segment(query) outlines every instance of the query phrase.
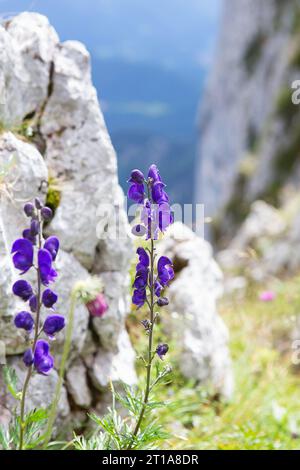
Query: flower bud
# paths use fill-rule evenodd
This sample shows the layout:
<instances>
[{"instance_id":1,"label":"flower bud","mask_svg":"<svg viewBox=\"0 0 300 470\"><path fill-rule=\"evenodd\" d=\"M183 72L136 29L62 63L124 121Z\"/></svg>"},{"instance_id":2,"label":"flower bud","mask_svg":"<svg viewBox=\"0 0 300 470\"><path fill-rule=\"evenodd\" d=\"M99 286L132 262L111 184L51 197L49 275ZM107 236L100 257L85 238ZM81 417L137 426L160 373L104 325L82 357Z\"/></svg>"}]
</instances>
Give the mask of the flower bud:
<instances>
[{"instance_id":1,"label":"flower bud","mask_svg":"<svg viewBox=\"0 0 300 470\"><path fill-rule=\"evenodd\" d=\"M165 306L169 304L169 302L168 298L164 297L160 298L157 300L157 304L160 308L161 307Z\"/></svg>"},{"instance_id":2,"label":"flower bud","mask_svg":"<svg viewBox=\"0 0 300 470\"><path fill-rule=\"evenodd\" d=\"M31 231L32 236L37 236L40 231L40 225L38 220L37 219L33 219L31 222L30 229L30 233Z\"/></svg>"},{"instance_id":3,"label":"flower bud","mask_svg":"<svg viewBox=\"0 0 300 470\"><path fill-rule=\"evenodd\" d=\"M31 217L34 213L35 209L33 204L31 203L26 203L24 206L24 213L25 213L27 217Z\"/></svg>"},{"instance_id":4,"label":"flower bud","mask_svg":"<svg viewBox=\"0 0 300 470\"><path fill-rule=\"evenodd\" d=\"M44 332L51 338L53 338L54 334L57 333L63 329L65 325L65 319L63 316L59 315L51 315L46 318L43 327Z\"/></svg>"},{"instance_id":5,"label":"flower bud","mask_svg":"<svg viewBox=\"0 0 300 470\"><path fill-rule=\"evenodd\" d=\"M108 309L108 305L104 296L101 292L96 297L96 298L86 303L86 305L91 316L98 317L102 317L107 310Z\"/></svg>"},{"instance_id":6,"label":"flower bud","mask_svg":"<svg viewBox=\"0 0 300 470\"><path fill-rule=\"evenodd\" d=\"M37 310L37 299L36 295L32 295L29 300L29 304L31 312L36 312Z\"/></svg>"},{"instance_id":7,"label":"flower bud","mask_svg":"<svg viewBox=\"0 0 300 470\"><path fill-rule=\"evenodd\" d=\"M163 360L164 357L168 351L169 347L167 344L159 344L156 349L156 352L161 360Z\"/></svg>"},{"instance_id":8,"label":"flower bud","mask_svg":"<svg viewBox=\"0 0 300 470\"><path fill-rule=\"evenodd\" d=\"M17 280L13 285L12 290L15 295L19 297L26 302L27 301L28 301L33 294L33 290L30 284L25 280Z\"/></svg>"},{"instance_id":9,"label":"flower bud","mask_svg":"<svg viewBox=\"0 0 300 470\"><path fill-rule=\"evenodd\" d=\"M130 182L134 183L143 184L145 178L142 172L138 169L134 169L133 171L132 169L131 175L129 181Z\"/></svg>"},{"instance_id":10,"label":"flower bud","mask_svg":"<svg viewBox=\"0 0 300 470\"><path fill-rule=\"evenodd\" d=\"M43 206L43 205L40 200L39 198L35 198L35 205L36 209L40 210Z\"/></svg>"},{"instance_id":11,"label":"flower bud","mask_svg":"<svg viewBox=\"0 0 300 470\"><path fill-rule=\"evenodd\" d=\"M29 367L32 365L34 360L33 355L32 349L27 349L24 353L23 357L23 361L26 366Z\"/></svg>"},{"instance_id":12,"label":"flower bud","mask_svg":"<svg viewBox=\"0 0 300 470\"><path fill-rule=\"evenodd\" d=\"M41 210L41 215L44 221L48 221L52 219L53 215L53 213L51 209L51 208L44 206Z\"/></svg>"}]
</instances>

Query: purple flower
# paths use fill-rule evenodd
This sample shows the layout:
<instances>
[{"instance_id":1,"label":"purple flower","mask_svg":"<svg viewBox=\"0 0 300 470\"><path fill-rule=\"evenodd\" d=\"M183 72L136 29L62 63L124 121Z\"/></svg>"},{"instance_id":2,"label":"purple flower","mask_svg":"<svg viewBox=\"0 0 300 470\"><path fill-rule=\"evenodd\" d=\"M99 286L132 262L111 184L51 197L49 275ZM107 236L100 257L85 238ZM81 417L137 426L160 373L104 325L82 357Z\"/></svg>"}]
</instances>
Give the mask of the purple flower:
<instances>
[{"instance_id":1,"label":"purple flower","mask_svg":"<svg viewBox=\"0 0 300 470\"><path fill-rule=\"evenodd\" d=\"M174 272L172 262L168 257L164 256L160 257L157 264L158 278L159 281L162 286L166 286L174 277Z\"/></svg>"},{"instance_id":2,"label":"purple flower","mask_svg":"<svg viewBox=\"0 0 300 470\"><path fill-rule=\"evenodd\" d=\"M104 295L100 292L96 297L96 298L88 302L87 302L86 306L91 316L96 317L102 317L104 314L108 309L108 305Z\"/></svg>"},{"instance_id":3,"label":"purple flower","mask_svg":"<svg viewBox=\"0 0 300 470\"><path fill-rule=\"evenodd\" d=\"M166 202L164 202L159 205L158 210L158 223L160 231L163 232L166 230L169 225L173 223L173 217L169 204Z\"/></svg>"},{"instance_id":4,"label":"purple flower","mask_svg":"<svg viewBox=\"0 0 300 470\"><path fill-rule=\"evenodd\" d=\"M159 281L156 280L155 283L154 288L155 286L155 294L158 298L159 296L160 298L161 292L163 289L163 285L161 285Z\"/></svg>"},{"instance_id":5,"label":"purple flower","mask_svg":"<svg viewBox=\"0 0 300 470\"><path fill-rule=\"evenodd\" d=\"M11 252L13 254L14 252L13 258L13 262L16 269L20 270L22 274L26 273L32 266L33 262L33 246L31 242L26 239L22 238L16 240L13 244Z\"/></svg>"},{"instance_id":6,"label":"purple flower","mask_svg":"<svg viewBox=\"0 0 300 470\"><path fill-rule=\"evenodd\" d=\"M137 265L136 270L138 271L141 269L147 269L149 266L150 261L149 256L145 249L141 247L140 246L137 250L137 253L139 257L139 262Z\"/></svg>"},{"instance_id":7,"label":"purple flower","mask_svg":"<svg viewBox=\"0 0 300 470\"><path fill-rule=\"evenodd\" d=\"M42 340L38 340L36 344L35 350L34 353L34 366L38 373L45 375L47 375L53 367L54 363L53 357L50 355L49 350L49 345L46 341Z\"/></svg>"},{"instance_id":8,"label":"purple flower","mask_svg":"<svg viewBox=\"0 0 300 470\"><path fill-rule=\"evenodd\" d=\"M46 287L51 281L52 283L57 275L56 271L53 269L52 264L52 257L49 251L45 249L40 249L38 253L38 266L42 283L43 283Z\"/></svg>"},{"instance_id":9,"label":"purple flower","mask_svg":"<svg viewBox=\"0 0 300 470\"><path fill-rule=\"evenodd\" d=\"M133 170L132 170L130 178L128 181L128 182L133 183L143 184L145 179L144 175L140 170L136 169L135 169Z\"/></svg>"},{"instance_id":10,"label":"purple flower","mask_svg":"<svg viewBox=\"0 0 300 470\"><path fill-rule=\"evenodd\" d=\"M31 332L33 328L34 324L34 321L32 316L29 312L23 311L17 314L14 320L15 325L18 329L19 328L26 330L27 332Z\"/></svg>"},{"instance_id":11,"label":"purple flower","mask_svg":"<svg viewBox=\"0 0 300 470\"><path fill-rule=\"evenodd\" d=\"M142 203L144 199L144 185L142 184L136 183L132 183L128 190L128 198L129 198L135 202L138 203Z\"/></svg>"},{"instance_id":12,"label":"purple flower","mask_svg":"<svg viewBox=\"0 0 300 470\"><path fill-rule=\"evenodd\" d=\"M26 203L24 206L24 211L27 217L32 217L30 216L34 215L35 209L33 204L31 203Z\"/></svg>"},{"instance_id":13,"label":"purple flower","mask_svg":"<svg viewBox=\"0 0 300 470\"><path fill-rule=\"evenodd\" d=\"M51 209L52 208L47 207L43 207L41 210L41 215L44 221L49 221L53 217L53 213Z\"/></svg>"},{"instance_id":14,"label":"purple flower","mask_svg":"<svg viewBox=\"0 0 300 470\"><path fill-rule=\"evenodd\" d=\"M38 220L36 219L32 219L30 227L30 231L32 236L35 236L39 234L40 230L40 225Z\"/></svg>"},{"instance_id":15,"label":"purple flower","mask_svg":"<svg viewBox=\"0 0 300 470\"><path fill-rule=\"evenodd\" d=\"M159 181L159 182L162 181L160 175L159 176L159 171L156 165L154 164L152 164L149 168L148 174L148 178L150 178L151 179L153 183Z\"/></svg>"},{"instance_id":16,"label":"purple flower","mask_svg":"<svg viewBox=\"0 0 300 470\"><path fill-rule=\"evenodd\" d=\"M159 204L170 201L169 200L169 198L167 194L164 190L165 185L163 182L159 181L156 182L152 184L152 199L155 204Z\"/></svg>"},{"instance_id":17,"label":"purple flower","mask_svg":"<svg viewBox=\"0 0 300 470\"><path fill-rule=\"evenodd\" d=\"M29 367L33 364L34 359L32 351L32 349L27 349L24 353L23 357L23 361L26 366Z\"/></svg>"},{"instance_id":18,"label":"purple flower","mask_svg":"<svg viewBox=\"0 0 300 470\"><path fill-rule=\"evenodd\" d=\"M159 344L156 349L156 352L161 360L163 360L164 356L165 356L169 349L169 346L166 344Z\"/></svg>"},{"instance_id":19,"label":"purple flower","mask_svg":"<svg viewBox=\"0 0 300 470\"><path fill-rule=\"evenodd\" d=\"M27 301L28 301L33 294L33 291L31 286L27 281L23 280L17 280L13 285L12 290L15 295L19 297L26 302Z\"/></svg>"},{"instance_id":20,"label":"purple flower","mask_svg":"<svg viewBox=\"0 0 300 470\"><path fill-rule=\"evenodd\" d=\"M22 233L23 238L29 240L34 246L36 243L36 237L33 235L32 234L31 229L25 229Z\"/></svg>"},{"instance_id":21,"label":"purple flower","mask_svg":"<svg viewBox=\"0 0 300 470\"><path fill-rule=\"evenodd\" d=\"M168 298L164 297L161 297L161 298L157 300L157 305L160 307L166 306L170 303L169 302Z\"/></svg>"},{"instance_id":22,"label":"purple flower","mask_svg":"<svg viewBox=\"0 0 300 470\"><path fill-rule=\"evenodd\" d=\"M59 241L57 237L53 236L52 236L48 238L47 239L44 244L44 249L48 251L51 255L52 256L52 260L55 261L59 248Z\"/></svg>"},{"instance_id":23,"label":"purple flower","mask_svg":"<svg viewBox=\"0 0 300 470\"><path fill-rule=\"evenodd\" d=\"M29 300L29 305L32 312L37 312L38 303L37 298L37 296L36 295L32 295Z\"/></svg>"},{"instance_id":24,"label":"purple flower","mask_svg":"<svg viewBox=\"0 0 300 470\"><path fill-rule=\"evenodd\" d=\"M63 316L55 314L56 315L51 315L47 317L44 323L43 328L44 332L52 339L54 336L54 334L60 331L64 328L65 324L65 319Z\"/></svg>"},{"instance_id":25,"label":"purple flower","mask_svg":"<svg viewBox=\"0 0 300 470\"><path fill-rule=\"evenodd\" d=\"M53 306L57 301L58 297L56 293L54 293L51 289L47 289L43 292L42 297L42 301L43 305L47 308L52 308Z\"/></svg>"},{"instance_id":26,"label":"purple flower","mask_svg":"<svg viewBox=\"0 0 300 470\"><path fill-rule=\"evenodd\" d=\"M142 290L134 290L132 298L132 303L136 305L139 308L141 308L144 304L146 300L146 290L144 289Z\"/></svg>"}]
</instances>

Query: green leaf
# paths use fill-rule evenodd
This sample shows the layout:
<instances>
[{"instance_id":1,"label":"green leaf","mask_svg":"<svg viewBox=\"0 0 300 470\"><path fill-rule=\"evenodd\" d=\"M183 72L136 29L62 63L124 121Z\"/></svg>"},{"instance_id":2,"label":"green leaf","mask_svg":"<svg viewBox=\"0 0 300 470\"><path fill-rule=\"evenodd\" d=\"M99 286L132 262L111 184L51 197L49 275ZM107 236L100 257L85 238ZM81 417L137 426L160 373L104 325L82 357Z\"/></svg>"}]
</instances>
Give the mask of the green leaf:
<instances>
[{"instance_id":1,"label":"green leaf","mask_svg":"<svg viewBox=\"0 0 300 470\"><path fill-rule=\"evenodd\" d=\"M4 365L6 366L3 366L3 375L4 381L10 393L15 399L20 401L21 399L21 395L17 390L17 378L16 371L8 366Z\"/></svg>"}]
</instances>

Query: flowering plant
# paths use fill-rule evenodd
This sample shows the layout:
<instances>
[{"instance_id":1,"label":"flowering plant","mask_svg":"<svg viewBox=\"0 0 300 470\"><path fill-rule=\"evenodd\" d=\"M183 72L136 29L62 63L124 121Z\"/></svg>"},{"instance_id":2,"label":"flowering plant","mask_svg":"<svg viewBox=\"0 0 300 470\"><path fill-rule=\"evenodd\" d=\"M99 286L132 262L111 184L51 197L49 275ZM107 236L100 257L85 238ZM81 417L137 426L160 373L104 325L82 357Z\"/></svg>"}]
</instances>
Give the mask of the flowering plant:
<instances>
[{"instance_id":1,"label":"flowering plant","mask_svg":"<svg viewBox=\"0 0 300 470\"><path fill-rule=\"evenodd\" d=\"M25 203L24 212L30 220L29 227L24 229L22 237L15 240L11 250L14 267L19 271L21 276L33 270L36 272L36 281L34 286L24 278L16 280L12 287L13 293L29 306L15 315L14 322L16 328L25 330L25 340L29 344L23 356L23 361L27 369L25 379L21 393L15 395L20 399L19 436L18 447L21 451L24 447L24 439L29 422L25 415L26 395L31 378L35 373L48 376L54 365L54 359L50 352L50 341L54 340L56 334L64 328L65 320L63 316L56 313L55 308L58 298L57 294L49 287L55 280L57 276L54 264L59 248L59 240L54 235L44 240L43 235L43 223L49 221L52 217L52 212L50 208L43 206L40 200L36 198L34 203ZM46 318L42 323L41 316L43 307L50 311Z\"/></svg>"}]
</instances>

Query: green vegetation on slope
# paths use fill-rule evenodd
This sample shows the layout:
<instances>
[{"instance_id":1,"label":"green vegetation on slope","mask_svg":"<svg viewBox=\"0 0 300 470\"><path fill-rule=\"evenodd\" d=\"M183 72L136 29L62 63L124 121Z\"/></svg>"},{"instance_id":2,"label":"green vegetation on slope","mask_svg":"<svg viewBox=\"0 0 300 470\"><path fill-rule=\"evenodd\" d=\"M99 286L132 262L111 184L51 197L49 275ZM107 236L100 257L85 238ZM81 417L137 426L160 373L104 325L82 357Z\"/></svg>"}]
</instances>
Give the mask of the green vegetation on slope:
<instances>
[{"instance_id":1,"label":"green vegetation on slope","mask_svg":"<svg viewBox=\"0 0 300 470\"><path fill-rule=\"evenodd\" d=\"M186 381L178 371L178 360L180 352L176 344L176 337L171 340L169 359L174 371L169 384L158 388L157 399L168 401L170 405L158 411L160 423L169 431L171 438L163 444L165 448L182 449L300 449L300 373L291 363L292 351L289 336L300 308L300 277L281 283L277 281L271 286L278 294L275 301L266 304L258 300L259 291L253 287L243 300L231 298L222 301L219 309L230 331L230 345L235 377L235 391L233 399L229 404L221 403L210 393L191 381ZM130 318L131 335L138 351L144 343L144 338L138 325L137 316L143 318L143 314L139 313ZM164 338L169 329L169 320L164 312L158 335ZM180 331L180 318L178 318L179 329Z\"/></svg>"}]
</instances>

